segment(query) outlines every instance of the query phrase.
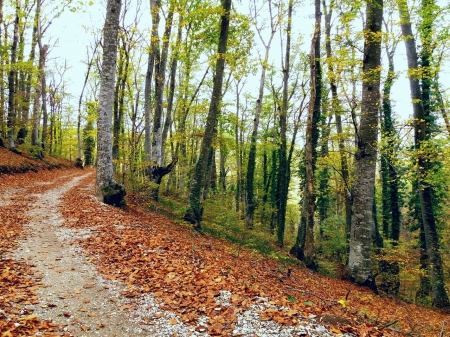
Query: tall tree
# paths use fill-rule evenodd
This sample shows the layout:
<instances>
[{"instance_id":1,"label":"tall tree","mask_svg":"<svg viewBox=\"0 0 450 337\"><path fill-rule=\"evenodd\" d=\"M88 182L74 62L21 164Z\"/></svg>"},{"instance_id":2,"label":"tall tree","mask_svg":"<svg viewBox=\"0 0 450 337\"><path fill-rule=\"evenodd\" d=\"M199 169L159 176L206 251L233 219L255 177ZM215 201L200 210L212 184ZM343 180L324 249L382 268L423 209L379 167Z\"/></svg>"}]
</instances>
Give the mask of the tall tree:
<instances>
[{"instance_id":1,"label":"tall tree","mask_svg":"<svg viewBox=\"0 0 450 337\"><path fill-rule=\"evenodd\" d=\"M98 129L97 165L96 186L96 194L100 201L120 207L125 204L124 197L126 193L124 188L120 185L116 184L114 178L114 171L112 159L112 114L115 85L116 67L116 61L118 41L119 21L121 6L121 0L108 0L106 16L103 32L103 57L101 73L98 119L97 123Z\"/></svg>"},{"instance_id":2,"label":"tall tree","mask_svg":"<svg viewBox=\"0 0 450 337\"><path fill-rule=\"evenodd\" d=\"M399 179L395 165L394 159L396 155L395 151L396 145L396 132L393 121L391 102L391 89L396 76L394 70L394 55L397 43L396 40L391 47L386 46L386 50L388 58L388 73L384 84L383 93L382 106L383 118L381 122L382 130L382 138L384 146L384 150L381 155L382 194L383 233L386 238L391 238L395 242L399 240L400 234L400 213L399 186ZM387 30L387 24L385 24Z\"/></svg>"},{"instance_id":3,"label":"tall tree","mask_svg":"<svg viewBox=\"0 0 450 337\"><path fill-rule=\"evenodd\" d=\"M19 40L19 27L21 7L21 0L16 0L16 10L14 23L13 30L13 39L11 47L10 58L10 69L8 75L8 89L9 93L8 100L8 117L7 121L8 133L8 148L13 151L15 151L15 141L14 141L16 122L17 115L16 106L16 72L17 52L17 48Z\"/></svg>"},{"instance_id":4,"label":"tall tree","mask_svg":"<svg viewBox=\"0 0 450 337\"><path fill-rule=\"evenodd\" d=\"M327 58L328 77L332 99L331 105L334 112L338 142L339 153L340 159L341 173L343 188L346 225L346 238L349 239L351 223L351 215L352 199L350 187L349 167L345 145L345 139L343 130L342 115L342 109L339 102L338 89L338 83L336 71L336 67L332 50L331 37L331 26L333 11L336 2L332 0L328 8L325 1L325 0L323 2L325 25L325 46Z\"/></svg>"},{"instance_id":5,"label":"tall tree","mask_svg":"<svg viewBox=\"0 0 450 337\"><path fill-rule=\"evenodd\" d=\"M383 0L368 0L366 4L366 19L364 31L363 77L362 86L361 114L359 126L356 130L357 148L355 156L355 171L356 177L353 189L353 200L349 258L347 267L350 278L356 283L376 289L372 273L371 253L372 241L372 236L374 228L373 213L373 204L377 150L378 122L380 91L381 51L381 34L383 14Z\"/></svg>"},{"instance_id":6,"label":"tall tree","mask_svg":"<svg viewBox=\"0 0 450 337\"><path fill-rule=\"evenodd\" d=\"M432 305L436 307L448 307L450 303L445 287L442 259L439 250L439 240L436 225L435 215L433 209L433 188L427 178L431 165L429 155L430 127L430 107L428 87L429 61L431 56L429 46L429 40L432 28L434 1L422 0L422 9L423 14L420 34L423 46L422 56L422 70L424 70L422 88L420 84L420 77L417 73L419 66L417 48L413 33L409 11L406 0L397 0L400 18L402 33L405 43L409 74L409 81L413 108L414 124L414 145L416 152L417 181L424 237L430 270L432 294Z\"/></svg>"},{"instance_id":7,"label":"tall tree","mask_svg":"<svg viewBox=\"0 0 450 337\"><path fill-rule=\"evenodd\" d=\"M289 183L289 174L290 170L288 166L287 141L287 123L288 101L288 90L290 70L290 64L291 60L290 56L291 48L291 35L292 21L293 1L289 0L286 33L286 46L283 67L283 83L282 104L279 111L280 137L279 159L277 188L277 243L281 248L284 244L284 240L285 224L287 203Z\"/></svg>"},{"instance_id":8,"label":"tall tree","mask_svg":"<svg viewBox=\"0 0 450 337\"><path fill-rule=\"evenodd\" d=\"M212 146L213 138L217 125L217 121L220 111L220 105L222 93L222 87L224 72L230 20L230 13L232 0L222 0L222 9L220 31L217 53L217 57L213 87L209 110L200 152L191 180L189 192L189 200L188 209L185 215L185 219L193 224L197 231L201 229L201 222L203 210L201 203L201 197L203 190L205 181L205 174L207 170L208 157Z\"/></svg>"},{"instance_id":9,"label":"tall tree","mask_svg":"<svg viewBox=\"0 0 450 337\"><path fill-rule=\"evenodd\" d=\"M299 259L303 260L307 267L313 269L317 268L314 243L314 222L315 204L314 175L317 157L317 147L319 135L320 112L322 100L322 87L320 53L321 23L321 17L320 0L315 0L315 24L313 37L311 42L310 59L310 100L308 112L306 131L305 154L305 162L306 176L304 189L303 204L300 223L296 244L291 250Z\"/></svg>"},{"instance_id":10,"label":"tall tree","mask_svg":"<svg viewBox=\"0 0 450 337\"><path fill-rule=\"evenodd\" d=\"M260 60L261 64L261 72L258 95L258 98L256 102L255 113L253 123L253 128L250 143L250 147L248 159L246 179L246 198L247 196L246 205L247 206L246 213L246 218L247 228L252 229L253 227L253 219L256 206L254 198L254 177L256 158L256 146L258 134L258 130L262 104L263 102L266 72L268 65L269 55L271 44L279 23L279 17L273 13L272 5L272 1L268 0L268 5L270 20L270 35L268 41L266 42L262 35L262 27L256 27L260 40L264 47L265 52L263 60ZM254 0L253 3L254 16L255 22L258 18L258 15L256 1Z\"/></svg>"},{"instance_id":11,"label":"tall tree","mask_svg":"<svg viewBox=\"0 0 450 337\"><path fill-rule=\"evenodd\" d=\"M162 123L163 117L163 97L165 86L166 70L169 51L169 45L175 5L174 1L170 1L170 6L165 23L165 27L162 39L162 49L160 49L159 37L156 31L152 31L152 52L155 59L155 96L153 122L151 146L151 164L146 168L146 172L152 182L152 196L154 200L158 200L159 186L163 177L172 171L178 159L174 157L171 163L164 167L163 158L163 127ZM152 17L155 22L160 22L159 14L160 6L159 1L152 0L151 5Z\"/></svg>"}]
</instances>

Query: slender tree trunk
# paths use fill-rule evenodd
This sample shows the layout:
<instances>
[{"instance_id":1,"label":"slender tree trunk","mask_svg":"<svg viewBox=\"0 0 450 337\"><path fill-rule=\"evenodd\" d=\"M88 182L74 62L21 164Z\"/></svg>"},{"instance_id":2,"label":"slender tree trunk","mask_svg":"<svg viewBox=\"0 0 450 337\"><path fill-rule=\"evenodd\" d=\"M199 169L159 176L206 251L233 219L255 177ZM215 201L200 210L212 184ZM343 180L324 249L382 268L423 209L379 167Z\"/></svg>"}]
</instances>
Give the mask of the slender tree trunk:
<instances>
[{"instance_id":1,"label":"slender tree trunk","mask_svg":"<svg viewBox=\"0 0 450 337\"><path fill-rule=\"evenodd\" d=\"M428 156L426 148L430 135L430 125L429 110L425 112L425 108L429 108L429 101L426 95L424 97L420 87L419 79L414 75L419 68L416 44L411 26L411 21L408 9L407 4L404 0L397 1L400 16L402 33L404 38L407 55L409 74L409 79L413 109L414 117L414 130L415 148L417 152L417 173L419 196L426 247L430 268L432 295L432 305L436 307L448 307L450 303L445 287L442 259L439 250L439 241L432 201L433 189L427 180L428 171L430 167L430 159ZM433 2L422 2L422 11L427 11L428 6L433 7ZM427 53L427 35L422 35L423 44L425 43L424 52ZM430 29L432 18L426 18L430 22L424 22L424 29ZM422 54L422 63L425 58L425 67L429 55ZM422 34L427 34L427 32L421 31Z\"/></svg>"},{"instance_id":2,"label":"slender tree trunk","mask_svg":"<svg viewBox=\"0 0 450 337\"><path fill-rule=\"evenodd\" d=\"M279 152L278 192L279 197L277 207L278 214L277 217L277 243L281 248L284 244L285 221L287 202L289 182L288 174L289 170L287 158L287 121L288 99L288 83L290 71L290 58L292 17L293 1L289 0L288 7L288 21L286 31L286 48L283 73L283 92L282 105L280 113L280 140L281 140Z\"/></svg>"},{"instance_id":3,"label":"slender tree trunk","mask_svg":"<svg viewBox=\"0 0 450 337\"><path fill-rule=\"evenodd\" d=\"M173 117L172 118L173 110L173 105L175 92L176 78L177 69L179 54L179 50L181 45L183 24L183 16L181 15L178 20L178 27L177 38L176 42L175 49L171 58L172 60L170 70L170 77L169 90L167 102L167 110L162 137L162 147L161 162L164 163L165 161L165 145L169 131L172 125Z\"/></svg>"},{"instance_id":4,"label":"slender tree trunk","mask_svg":"<svg viewBox=\"0 0 450 337\"><path fill-rule=\"evenodd\" d=\"M352 199L349 180L349 171L346 151L345 148L345 138L343 132L341 110L337 89L336 71L335 70L332 62L333 58L331 42L331 22L333 10L333 4L330 4L329 10L327 12L327 7L324 0L323 4L325 16L325 41L328 69L328 76L330 84L330 89L332 97L332 110L336 111L334 113L336 125L336 129L338 136L338 144L341 168L341 173L343 188L343 193L345 208L346 230L346 238L348 242L350 238L351 218Z\"/></svg>"},{"instance_id":5,"label":"slender tree trunk","mask_svg":"<svg viewBox=\"0 0 450 337\"><path fill-rule=\"evenodd\" d=\"M148 57L147 69L146 73L144 93L144 118L145 122L144 131L144 149L146 156L146 161L150 161L151 157L151 112L152 106L151 102L152 98L152 84L154 64L154 56L153 52L149 52Z\"/></svg>"},{"instance_id":6,"label":"slender tree trunk","mask_svg":"<svg viewBox=\"0 0 450 337\"><path fill-rule=\"evenodd\" d=\"M314 224L315 202L314 177L317 155L316 147L318 143L322 85L321 84L321 72L320 53L321 21L320 0L315 0L315 29L313 38L311 42L310 57L310 85L311 89L306 130L305 157L305 161L306 177L304 189L303 204L299 228L296 243L290 252L303 261L308 268L317 269L317 264L315 255L314 238Z\"/></svg>"},{"instance_id":7,"label":"slender tree trunk","mask_svg":"<svg viewBox=\"0 0 450 337\"><path fill-rule=\"evenodd\" d=\"M278 23L272 14L272 5L271 0L269 0L268 3L270 15L270 22L271 34L267 44L266 44L261 35L261 31L258 30L261 42L264 44L265 50L264 58L261 63L261 73L259 87L258 98L256 102L255 113L253 123L253 128L251 137L249 154L247 167L246 182L246 192L247 198L246 207L246 223L248 229L253 229L253 221L256 204L254 198L254 176L256 160L256 145L258 134L258 130L262 104L264 95L264 89L267 66L268 66L269 53L272 41L276 31ZM255 9L255 20L257 16Z\"/></svg>"},{"instance_id":8,"label":"slender tree trunk","mask_svg":"<svg viewBox=\"0 0 450 337\"><path fill-rule=\"evenodd\" d=\"M125 203L124 197L126 193L124 188L120 185L116 184L114 178L114 171L112 159L112 116L114 93L116 70L116 62L118 39L119 20L121 7L121 0L108 0L106 17L103 32L103 57L100 86L98 120L97 124L98 128L97 166L96 185L96 194L100 201L117 206L122 207Z\"/></svg>"},{"instance_id":9,"label":"slender tree trunk","mask_svg":"<svg viewBox=\"0 0 450 337\"><path fill-rule=\"evenodd\" d=\"M201 204L201 194L204 187L204 178L207 168L208 155L211 148L217 122L220 110L219 107L221 100L223 79L225 64L225 58L227 47L229 24L230 20L231 0L222 0L223 12L221 19L221 25L215 73L213 84L213 89L204 135L198 160L193 173L189 193L189 202L188 209L185 215L185 219L193 224L199 231L201 227L200 223L202 218L203 208Z\"/></svg>"},{"instance_id":10,"label":"slender tree trunk","mask_svg":"<svg viewBox=\"0 0 450 337\"><path fill-rule=\"evenodd\" d=\"M15 102L16 94L16 85L15 80L16 76L17 48L19 37L19 27L21 6L20 5L20 0L16 0L16 11L14 23L13 34L13 39L11 48L10 61L10 68L8 76L8 89L9 93L8 100L8 117L7 121L8 135L8 149L15 151L15 144L14 139L16 123L17 114Z\"/></svg>"},{"instance_id":11,"label":"slender tree trunk","mask_svg":"<svg viewBox=\"0 0 450 337\"><path fill-rule=\"evenodd\" d=\"M162 40L163 40L162 51L159 50L159 42L154 44L155 64L155 104L152 135L152 166L162 166L163 164L161 154L163 144L162 143L162 132L163 130L161 121L163 114L163 96L165 84L165 77L168 56L168 52L173 16L173 2L171 2L171 8L169 8L168 16L166 20L165 28ZM155 1L151 1L155 3L155 7L152 12L157 10L156 7L159 6ZM159 21L159 18L154 20ZM159 17L159 13L156 13Z\"/></svg>"},{"instance_id":12,"label":"slender tree trunk","mask_svg":"<svg viewBox=\"0 0 450 337\"><path fill-rule=\"evenodd\" d=\"M241 91L239 87L240 80L238 80L236 84L236 115L235 136L236 158L236 182L235 203L235 207L236 213L240 214L241 207L240 207L242 184L242 152L240 139L239 134L240 136L240 127L239 123L240 119L240 95Z\"/></svg>"},{"instance_id":13,"label":"slender tree trunk","mask_svg":"<svg viewBox=\"0 0 450 337\"><path fill-rule=\"evenodd\" d=\"M88 63L86 72L81 92L78 101L78 105L77 128L77 148L78 158L82 163L82 147L81 130L82 108L82 107L84 92L86 88L89 78L92 66L93 66L97 49L100 43L100 41L96 41L94 49L92 55L92 57L89 61L89 55L87 55L88 57Z\"/></svg>"},{"instance_id":14,"label":"slender tree trunk","mask_svg":"<svg viewBox=\"0 0 450 337\"><path fill-rule=\"evenodd\" d=\"M29 125L28 127L30 105L32 100L31 97L32 80L34 76L32 70L25 70L22 75L22 90L24 97L24 102L22 106L22 110L23 122L17 136L18 142L24 143L29 131ZM34 64L36 53L37 36L38 32L38 26L40 22L40 16L41 10L42 0L38 0L36 3L36 9L34 18L33 23L32 38L31 45L28 62L29 64L34 66ZM23 31L21 37L23 40Z\"/></svg>"},{"instance_id":15,"label":"slender tree trunk","mask_svg":"<svg viewBox=\"0 0 450 337\"><path fill-rule=\"evenodd\" d=\"M151 156L151 165L147 167L146 172L152 183L152 199L158 200L160 182L163 176L169 173L168 168L173 169L178 159L174 158L168 166L163 167L162 157L163 139L162 135L163 131L162 121L163 111L163 96L165 85L165 77L168 55L169 43L172 25L174 10L174 3L171 1L168 15L166 19L164 34L162 39L163 43L162 50L159 49L159 38L156 31L152 31L152 40L157 39L152 44L152 49L155 59L155 103L153 120ZM151 0L152 14L152 19L159 24L159 2L155 0Z\"/></svg>"},{"instance_id":16,"label":"slender tree trunk","mask_svg":"<svg viewBox=\"0 0 450 337\"><path fill-rule=\"evenodd\" d=\"M389 64L389 69L387 78L384 85L382 106L383 110L382 137L385 138L386 150L381 159L382 163L381 168L382 172L383 206L383 232L386 238L392 238L395 242L399 240L400 234L400 228L401 222L400 217L399 184L399 180L393 160L395 157L395 152L396 134L392 118L391 100L390 99L391 89L395 77L393 59L393 52L388 52ZM391 229L389 232L389 224Z\"/></svg>"},{"instance_id":17,"label":"slender tree trunk","mask_svg":"<svg viewBox=\"0 0 450 337\"><path fill-rule=\"evenodd\" d=\"M48 123L47 100L47 89L45 72L44 72L41 77L41 107L43 119L42 118L43 127L42 125L41 145L44 151L46 150L47 143L48 129ZM41 47L43 48L42 53L43 55L44 69L47 55L48 47L46 44L45 46ZM47 48L44 47L47 46Z\"/></svg>"},{"instance_id":18,"label":"slender tree trunk","mask_svg":"<svg viewBox=\"0 0 450 337\"><path fill-rule=\"evenodd\" d=\"M113 160L117 160L120 159L120 151L121 135L124 129L124 120L125 98L125 93L127 84L127 80L129 76L130 52L130 47L123 35L122 38L122 47L120 51L119 64L117 72L117 78L114 97L113 120Z\"/></svg>"},{"instance_id":19,"label":"slender tree trunk","mask_svg":"<svg viewBox=\"0 0 450 337\"><path fill-rule=\"evenodd\" d=\"M356 129L357 145L357 152L355 156L356 169L355 173L356 177L353 192L354 197L350 241L350 250L348 264L348 274L353 281L359 284L364 285L376 290L376 286L372 273L371 252L374 227L373 216L373 204L377 150L377 137L379 106L380 92L381 50L381 30L383 14L383 0L366 1L366 23L364 29L363 83L362 88L361 113L360 126Z\"/></svg>"}]
</instances>

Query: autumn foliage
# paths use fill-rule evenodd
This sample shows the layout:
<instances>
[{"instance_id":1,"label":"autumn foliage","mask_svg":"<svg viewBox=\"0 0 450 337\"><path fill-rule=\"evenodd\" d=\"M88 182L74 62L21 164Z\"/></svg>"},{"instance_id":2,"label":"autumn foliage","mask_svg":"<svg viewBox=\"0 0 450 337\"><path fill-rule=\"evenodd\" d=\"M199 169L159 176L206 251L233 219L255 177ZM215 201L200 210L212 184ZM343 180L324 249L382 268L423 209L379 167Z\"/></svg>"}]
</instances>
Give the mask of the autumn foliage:
<instances>
[{"instance_id":1,"label":"autumn foliage","mask_svg":"<svg viewBox=\"0 0 450 337\"><path fill-rule=\"evenodd\" d=\"M145 293L152 293L166 309L175 313L182 322L195 324L200 316L209 316L209 325L197 327L214 335L230 336L239 313L264 298L274 305L283 306L286 310L272 308L260 313L261 319L288 325L300 324L303 319L315 318L337 334L345 331L360 336L438 336L443 330L447 316L441 313L396 300L378 296L368 290L347 282L326 277L313 272L300 265L283 264L234 244L196 233L190 226L178 223L156 213L150 213L134 204L130 198L127 210L121 210L99 203L94 197L94 174L80 182L78 187L66 194L60 210L66 220L65 225L71 228L91 230L91 236L72 243L83 247L88 259L106 279L118 280L128 286L122 295L131 299L136 298ZM82 170L64 170L44 171L13 175L0 175L0 196L15 192L10 204L0 204L0 252L2 260L0 267L0 328L1 336L14 336L33 335L39 330L47 336L61 335L56 325L42 320L23 309L25 305L39 301L34 292L41 284L31 265L14 259L13 252L20 238L29 235L22 226L27 220L24 214L30 202L35 202L33 195L26 192L52 188L59 183L62 175L80 175ZM223 290L231 291L230 306L219 306L215 300Z\"/></svg>"}]
</instances>

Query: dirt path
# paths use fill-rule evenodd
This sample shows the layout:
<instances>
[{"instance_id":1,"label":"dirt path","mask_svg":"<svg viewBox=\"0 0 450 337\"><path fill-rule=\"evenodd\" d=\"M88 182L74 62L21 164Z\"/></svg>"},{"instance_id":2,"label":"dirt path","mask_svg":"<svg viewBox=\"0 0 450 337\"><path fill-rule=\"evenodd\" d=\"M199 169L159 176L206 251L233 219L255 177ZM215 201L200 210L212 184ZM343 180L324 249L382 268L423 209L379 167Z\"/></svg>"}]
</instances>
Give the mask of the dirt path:
<instances>
[{"instance_id":1,"label":"dirt path","mask_svg":"<svg viewBox=\"0 0 450 337\"><path fill-rule=\"evenodd\" d=\"M61 197L92 172L84 175L71 178L66 182L57 187L37 196L37 202L33 203L26 215L32 220L26 225L31 233L25 240L21 241L15 257L26 259L42 276L42 286L38 291L40 303L29 308L42 319L47 319L64 326L64 330L68 335L79 336L165 336L172 335L176 331L185 335L191 335L193 328L177 326L168 322L176 316L161 312L156 304L152 303L152 311L131 313L130 309L136 308L136 304L131 304L120 297L121 286L103 279L89 262L89 258L80 249L69 244L70 240L84 234L64 227L64 221L58 209ZM159 316L159 324L149 325L139 324L140 319L149 316ZM175 328L170 331L161 332L160 324Z\"/></svg>"},{"instance_id":2,"label":"dirt path","mask_svg":"<svg viewBox=\"0 0 450 337\"><path fill-rule=\"evenodd\" d=\"M289 326L278 324L271 320L262 320L259 313L268 309L274 312L288 309L275 306L269 299L261 297L255 303L244 310L236 309L231 300L233 292L222 290L215 296L212 313L236 312L234 321L213 324L211 329L211 315L199 318L194 325L181 322L179 315L161 308L162 300L151 293L143 293L139 296L131 298L126 296L130 286L102 276L91 262L99 257L94 254L85 252L73 242L80 239L94 239L100 236L101 228L97 225L74 229L64 225L70 219L66 212L66 220L62 215L62 197L76 187L84 187L87 196L91 192L90 185L86 182L93 172L61 175L52 181L37 183L41 192L32 196L26 216L29 221L25 227L26 234L13 254L15 259L24 260L35 269L40 281L37 293L39 300L37 304L28 305L23 309L33 313L42 320L49 320L61 326L61 331L56 335L73 336L162 336L203 336L218 335L251 337L256 336L278 337L299 336L333 336L334 334L312 320L300 320L297 325ZM23 193L24 189L12 189L3 193L4 205L13 202L19 192ZM98 202L91 196L94 206L89 211L101 212L105 206ZM114 216L115 209L108 209L108 215L101 218L107 223ZM221 333L222 325L233 326L226 334ZM116 223L107 225L112 229L124 227Z\"/></svg>"}]
</instances>

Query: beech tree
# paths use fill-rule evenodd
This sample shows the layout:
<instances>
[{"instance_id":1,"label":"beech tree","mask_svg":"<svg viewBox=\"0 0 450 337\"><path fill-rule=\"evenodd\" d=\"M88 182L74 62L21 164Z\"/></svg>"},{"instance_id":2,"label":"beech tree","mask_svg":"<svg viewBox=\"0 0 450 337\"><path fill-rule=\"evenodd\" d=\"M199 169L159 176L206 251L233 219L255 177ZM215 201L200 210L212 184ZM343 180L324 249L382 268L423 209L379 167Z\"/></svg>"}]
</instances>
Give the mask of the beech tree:
<instances>
[{"instance_id":1,"label":"beech tree","mask_svg":"<svg viewBox=\"0 0 450 337\"><path fill-rule=\"evenodd\" d=\"M121 0L108 0L106 16L103 32L103 58L101 72L98 119L97 123L98 131L97 137L98 141L97 148L96 194L100 201L116 206L121 207L125 204L125 189L114 181L114 171L112 159L112 115L115 85L117 48L118 42L119 21L121 6Z\"/></svg>"},{"instance_id":2,"label":"beech tree","mask_svg":"<svg viewBox=\"0 0 450 337\"><path fill-rule=\"evenodd\" d=\"M356 283L376 289L375 282L372 273L371 251L372 243L372 234L374 229L373 212L373 205L377 149L378 123L380 92L381 50L381 34L383 14L383 0L368 0L366 4L366 12L364 32L364 45L361 114L359 126L356 130L357 150L355 157L355 182L353 188L353 200L349 258L347 267L350 278Z\"/></svg>"}]
</instances>

